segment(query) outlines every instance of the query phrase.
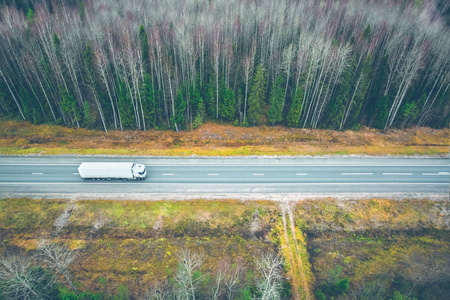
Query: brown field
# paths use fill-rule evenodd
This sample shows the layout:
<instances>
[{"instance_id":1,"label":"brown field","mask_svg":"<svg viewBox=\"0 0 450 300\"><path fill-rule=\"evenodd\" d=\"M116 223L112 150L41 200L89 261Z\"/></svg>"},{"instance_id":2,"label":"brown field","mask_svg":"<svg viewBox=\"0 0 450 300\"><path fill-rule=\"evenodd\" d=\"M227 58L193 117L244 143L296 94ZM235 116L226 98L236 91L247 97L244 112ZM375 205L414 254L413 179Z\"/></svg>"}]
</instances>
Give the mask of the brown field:
<instances>
[{"instance_id":1,"label":"brown field","mask_svg":"<svg viewBox=\"0 0 450 300\"><path fill-rule=\"evenodd\" d=\"M432 284L440 284L450 277L450 270L444 267L450 263L450 201L373 199L344 201L329 198L318 201L313 199L289 203L287 206L279 202L226 200L214 201L197 200L189 201L86 201L69 202L61 200L0 199L0 256L5 249L21 249L32 256L41 239L63 243L77 253L77 261L70 266L70 271L80 290L101 291L106 288L111 292L116 291L120 283L127 286L134 297L139 298L152 283L168 277L176 271L180 249L187 248L205 255L206 259L201 271L213 274L220 264L242 262L251 276L255 258L263 251L273 251L284 256L286 276L292 287L293 299L313 299L313 289L326 279L329 272L333 267L340 265L344 276L350 279L349 294L356 293L354 299L360 299L357 291L374 280L381 280L388 290L393 278L401 277L404 282L422 288ZM59 230L55 225L55 220L70 207L70 216ZM101 278L107 281L107 288L100 283ZM418 299L440 299L421 297L417 294Z\"/></svg>"},{"instance_id":2,"label":"brown field","mask_svg":"<svg viewBox=\"0 0 450 300\"><path fill-rule=\"evenodd\" d=\"M386 131L364 128L358 131L338 131L289 128L279 126L271 127L266 126L245 128L212 123L208 123L193 131L177 132L167 130L131 131L110 131L106 133L102 131L70 128L53 125L33 125L27 122L0 121L0 150L2 155L42 154L82 154L181 156L226 156L249 155L448 155L450 129L413 128L402 130L393 129Z\"/></svg>"}]
</instances>

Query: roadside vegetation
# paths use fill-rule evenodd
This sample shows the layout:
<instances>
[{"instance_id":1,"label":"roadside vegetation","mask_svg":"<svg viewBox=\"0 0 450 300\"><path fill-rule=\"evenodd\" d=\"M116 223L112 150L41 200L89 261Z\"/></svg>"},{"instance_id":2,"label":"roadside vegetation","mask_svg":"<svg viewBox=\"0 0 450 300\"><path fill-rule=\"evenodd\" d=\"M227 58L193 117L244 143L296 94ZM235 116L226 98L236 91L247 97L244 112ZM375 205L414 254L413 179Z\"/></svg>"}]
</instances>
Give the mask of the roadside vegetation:
<instances>
[{"instance_id":1,"label":"roadside vegetation","mask_svg":"<svg viewBox=\"0 0 450 300\"><path fill-rule=\"evenodd\" d=\"M95 130L77 129L54 125L33 125L28 122L0 121L0 154L7 155L42 154L88 154L186 156L194 155L205 156L260 155L345 155L349 154L372 155L448 155L449 129L414 128L402 130L392 129L385 131L375 129L363 128L358 131L337 131L287 128L282 126L270 127L252 127L246 128L220 124L207 123L192 131L180 132L156 130L142 131L111 131L107 133Z\"/></svg>"},{"instance_id":2,"label":"roadside vegetation","mask_svg":"<svg viewBox=\"0 0 450 300\"><path fill-rule=\"evenodd\" d=\"M342 201L330 199L286 203L282 202L225 200L221 201L83 201L12 199L0 199L0 289L3 299L22 299L25 293L41 293L49 299L173 299L177 297L195 299L333 299L441 299L450 292L450 201L412 200L395 201L379 199ZM25 289L12 278L6 266L11 261L24 268L16 270L22 278L29 278L31 289ZM11 295L11 286L20 293Z\"/></svg>"}]
</instances>

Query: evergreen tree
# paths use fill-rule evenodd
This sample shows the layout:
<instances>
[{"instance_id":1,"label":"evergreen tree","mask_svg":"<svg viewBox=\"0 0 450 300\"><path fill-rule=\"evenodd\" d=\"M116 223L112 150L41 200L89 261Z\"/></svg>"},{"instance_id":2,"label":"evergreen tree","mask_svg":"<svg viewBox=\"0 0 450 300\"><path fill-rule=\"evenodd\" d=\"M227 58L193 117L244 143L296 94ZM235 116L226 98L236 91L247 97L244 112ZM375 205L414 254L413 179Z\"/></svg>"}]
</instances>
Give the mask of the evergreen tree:
<instances>
[{"instance_id":1,"label":"evergreen tree","mask_svg":"<svg viewBox=\"0 0 450 300\"><path fill-rule=\"evenodd\" d=\"M144 113L145 121L148 125L154 128L156 125L156 104L155 102L153 89L152 82L148 73L144 73L144 81L142 85L142 90L141 94Z\"/></svg>"},{"instance_id":2,"label":"evergreen tree","mask_svg":"<svg viewBox=\"0 0 450 300\"><path fill-rule=\"evenodd\" d=\"M325 123L329 129L339 129L342 121L344 117L346 106L349 102L352 95L352 80L354 72L356 65L356 58L354 58L352 62L351 67L348 67L346 71L343 79L337 90L337 95L334 101L332 100L328 107L327 112L328 119L323 123Z\"/></svg>"},{"instance_id":3,"label":"evergreen tree","mask_svg":"<svg viewBox=\"0 0 450 300\"><path fill-rule=\"evenodd\" d=\"M375 119L374 126L376 128L383 129L385 125L388 115L388 107L389 97L387 96L383 96L377 101L375 106L375 110L377 113L377 118Z\"/></svg>"},{"instance_id":4,"label":"evergreen tree","mask_svg":"<svg viewBox=\"0 0 450 300\"><path fill-rule=\"evenodd\" d=\"M94 83L94 78L95 74L94 69L94 61L93 63L94 57L94 53L89 43L87 43L83 52L83 65L85 77L85 80L88 85L93 85Z\"/></svg>"},{"instance_id":5,"label":"evergreen tree","mask_svg":"<svg viewBox=\"0 0 450 300\"><path fill-rule=\"evenodd\" d=\"M326 127L330 129L339 129L345 115L346 108L349 103L352 96L352 89L353 85L352 80L353 76L356 66L356 58L353 59L351 66L347 68L345 72L344 77L337 91L335 99L330 101L330 103L328 106L326 114L328 117L325 121Z\"/></svg>"},{"instance_id":6,"label":"evergreen tree","mask_svg":"<svg viewBox=\"0 0 450 300\"><path fill-rule=\"evenodd\" d=\"M76 101L73 95L68 92L64 87L60 86L61 104L61 109L63 113L71 117L74 123L76 123L79 128L79 121L81 120L81 116L79 111L77 105Z\"/></svg>"},{"instance_id":7,"label":"evergreen tree","mask_svg":"<svg viewBox=\"0 0 450 300\"><path fill-rule=\"evenodd\" d=\"M149 64L149 50L148 37L145 29L143 25L141 25L139 29L139 36L142 54L143 67L146 72L148 72L150 71Z\"/></svg>"},{"instance_id":8,"label":"evergreen tree","mask_svg":"<svg viewBox=\"0 0 450 300\"><path fill-rule=\"evenodd\" d=\"M117 93L118 97L118 101L119 113L121 117L122 126L128 128L133 128L135 124L133 110L130 96L123 81L119 81L118 85L118 89Z\"/></svg>"},{"instance_id":9,"label":"evergreen tree","mask_svg":"<svg viewBox=\"0 0 450 300\"><path fill-rule=\"evenodd\" d=\"M226 87L224 83L222 83L221 94L221 106L220 113L221 117L228 121L231 121L235 119L236 113L236 102L235 95L233 90Z\"/></svg>"},{"instance_id":10,"label":"evergreen tree","mask_svg":"<svg viewBox=\"0 0 450 300\"><path fill-rule=\"evenodd\" d=\"M30 121L33 121L33 123L37 123L36 116L37 111L34 107L34 102L32 98L25 87L21 86L20 87L19 92L21 103L22 101L22 107L23 113L26 119Z\"/></svg>"},{"instance_id":11,"label":"evergreen tree","mask_svg":"<svg viewBox=\"0 0 450 300\"><path fill-rule=\"evenodd\" d=\"M371 27L370 24L368 24L364 31L363 37L368 41L370 41L372 37Z\"/></svg>"},{"instance_id":12,"label":"evergreen tree","mask_svg":"<svg viewBox=\"0 0 450 300\"><path fill-rule=\"evenodd\" d=\"M263 111L264 103L266 95L266 87L265 68L260 64L256 69L256 74L255 72L254 80L249 97L248 102L248 115L249 123L255 125L261 125L261 119Z\"/></svg>"},{"instance_id":13,"label":"evergreen tree","mask_svg":"<svg viewBox=\"0 0 450 300\"><path fill-rule=\"evenodd\" d=\"M300 117L302 106L303 99L304 95L303 91L301 87L298 87L295 92L295 93L287 118L288 126L295 127L299 127L300 121Z\"/></svg>"},{"instance_id":14,"label":"evergreen tree","mask_svg":"<svg viewBox=\"0 0 450 300\"><path fill-rule=\"evenodd\" d=\"M61 43L60 39L56 33L54 33L53 36L53 44L55 49L55 53L58 60L61 65L62 63L62 52Z\"/></svg>"},{"instance_id":15,"label":"evergreen tree","mask_svg":"<svg viewBox=\"0 0 450 300\"><path fill-rule=\"evenodd\" d=\"M384 105L378 101L383 101L382 98L384 97L383 92L388 70L388 57L384 56L382 59L380 64L374 76L373 83L368 93L369 102L367 106L366 112L369 126L373 126L376 128L382 128L374 124L378 123L377 119L381 113L376 108ZM386 121L387 115L384 121Z\"/></svg>"},{"instance_id":16,"label":"evergreen tree","mask_svg":"<svg viewBox=\"0 0 450 300\"><path fill-rule=\"evenodd\" d=\"M216 93L215 88L216 90L215 83L215 79L211 75L209 81L207 88L205 97L206 103L206 108L209 118L215 118L216 116Z\"/></svg>"},{"instance_id":17,"label":"evergreen tree","mask_svg":"<svg viewBox=\"0 0 450 300\"><path fill-rule=\"evenodd\" d=\"M200 103L202 103L203 107L203 109L205 109L203 99L201 96L200 91L197 86L191 86L191 91L190 93L191 97L190 106L191 104L191 109L193 113L193 115L197 115L197 111L198 113Z\"/></svg>"},{"instance_id":18,"label":"evergreen tree","mask_svg":"<svg viewBox=\"0 0 450 300\"><path fill-rule=\"evenodd\" d=\"M206 113L205 105L204 104L202 99L200 97L200 101L198 104L198 108L194 119L193 126L194 129L199 127L199 126L203 124Z\"/></svg>"},{"instance_id":19,"label":"evergreen tree","mask_svg":"<svg viewBox=\"0 0 450 300\"><path fill-rule=\"evenodd\" d=\"M192 114L194 116L193 127L194 129L199 127L205 121L206 117L206 108L202 97L201 96L198 86L191 86L191 102L190 102Z\"/></svg>"},{"instance_id":20,"label":"evergreen tree","mask_svg":"<svg viewBox=\"0 0 450 300\"><path fill-rule=\"evenodd\" d=\"M85 10L85 4L84 0L82 0L79 5L80 17L81 21L84 22L85 20L86 15Z\"/></svg>"},{"instance_id":21,"label":"evergreen tree","mask_svg":"<svg viewBox=\"0 0 450 300\"><path fill-rule=\"evenodd\" d=\"M282 114L283 108L284 92L283 88L284 84L284 81L282 76L278 76L277 80L276 81L273 86L272 90L269 97L269 102L270 106L268 111L267 114L269 122L273 125L278 122L282 121L283 117Z\"/></svg>"},{"instance_id":22,"label":"evergreen tree","mask_svg":"<svg viewBox=\"0 0 450 300\"><path fill-rule=\"evenodd\" d=\"M183 96L183 90L184 89L180 88L175 99L175 114L171 119L172 123L175 125L177 130L179 130L182 128L185 121L186 102Z\"/></svg>"},{"instance_id":23,"label":"evergreen tree","mask_svg":"<svg viewBox=\"0 0 450 300\"><path fill-rule=\"evenodd\" d=\"M6 97L6 93L2 91L2 86L0 81L0 115L7 116L9 116L13 110L10 104L10 102L8 102Z\"/></svg>"},{"instance_id":24,"label":"evergreen tree","mask_svg":"<svg viewBox=\"0 0 450 300\"><path fill-rule=\"evenodd\" d=\"M360 76L357 80L358 81L355 86L357 89L354 95L352 103L349 109L348 116L346 123L346 127L351 127L355 128L355 127L359 128L358 119L360 115L361 111L369 85L372 68L371 67L371 57L369 53L365 59L363 63Z\"/></svg>"},{"instance_id":25,"label":"evergreen tree","mask_svg":"<svg viewBox=\"0 0 450 300\"><path fill-rule=\"evenodd\" d=\"M29 36L31 28L35 25L34 24L35 14L33 10L30 8L27 13L27 35Z\"/></svg>"},{"instance_id":26,"label":"evergreen tree","mask_svg":"<svg viewBox=\"0 0 450 300\"><path fill-rule=\"evenodd\" d=\"M84 102L83 117L83 124L82 122L83 127L88 128L92 128L96 121L95 116L92 112L91 108L87 101Z\"/></svg>"}]
</instances>

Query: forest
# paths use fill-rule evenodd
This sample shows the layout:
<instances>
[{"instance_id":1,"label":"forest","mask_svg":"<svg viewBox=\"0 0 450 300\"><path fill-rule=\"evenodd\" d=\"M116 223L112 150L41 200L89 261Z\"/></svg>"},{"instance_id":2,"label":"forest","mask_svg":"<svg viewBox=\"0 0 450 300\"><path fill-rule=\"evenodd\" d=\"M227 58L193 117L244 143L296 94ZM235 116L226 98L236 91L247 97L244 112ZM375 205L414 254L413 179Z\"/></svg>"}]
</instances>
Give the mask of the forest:
<instances>
[{"instance_id":1,"label":"forest","mask_svg":"<svg viewBox=\"0 0 450 300\"><path fill-rule=\"evenodd\" d=\"M151 129L191 130L208 121L229 123L236 126L277 125L301 128L345 130L363 126L382 129L421 126L447 129L450 119L450 35L449 28L450 2L437 0L281 0L230 0L226 1L210 0L165 1L147 0L24 1L4 1L0 6L0 116L4 118L26 120L36 124L45 123L104 130Z\"/></svg>"}]
</instances>

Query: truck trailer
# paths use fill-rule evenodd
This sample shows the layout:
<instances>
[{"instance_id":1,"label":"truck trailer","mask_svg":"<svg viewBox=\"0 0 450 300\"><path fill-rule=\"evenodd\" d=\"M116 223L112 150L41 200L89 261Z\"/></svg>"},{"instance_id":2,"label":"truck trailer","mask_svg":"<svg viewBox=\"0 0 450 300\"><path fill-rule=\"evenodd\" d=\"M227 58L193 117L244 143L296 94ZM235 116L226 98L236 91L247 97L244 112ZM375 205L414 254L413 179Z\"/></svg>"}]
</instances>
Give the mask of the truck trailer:
<instances>
[{"instance_id":1,"label":"truck trailer","mask_svg":"<svg viewBox=\"0 0 450 300\"><path fill-rule=\"evenodd\" d=\"M93 162L84 162L78 167L78 171L81 178L85 180L105 180L120 179L125 181L128 180L145 180L147 176L147 172L143 164L138 164L131 162L127 163L117 162L103 162L99 163Z\"/></svg>"}]
</instances>

